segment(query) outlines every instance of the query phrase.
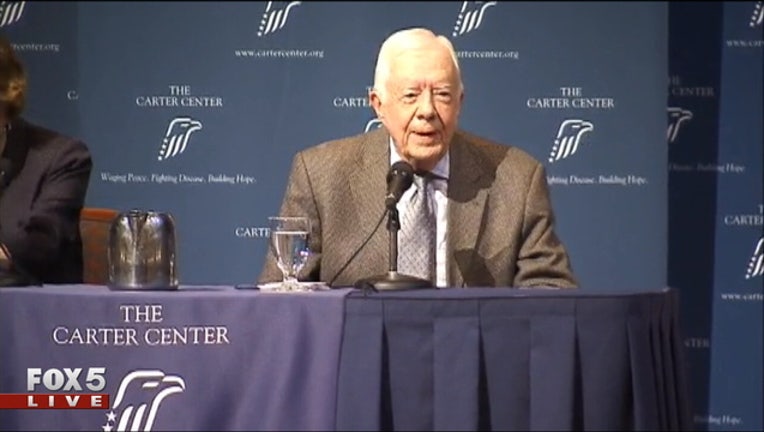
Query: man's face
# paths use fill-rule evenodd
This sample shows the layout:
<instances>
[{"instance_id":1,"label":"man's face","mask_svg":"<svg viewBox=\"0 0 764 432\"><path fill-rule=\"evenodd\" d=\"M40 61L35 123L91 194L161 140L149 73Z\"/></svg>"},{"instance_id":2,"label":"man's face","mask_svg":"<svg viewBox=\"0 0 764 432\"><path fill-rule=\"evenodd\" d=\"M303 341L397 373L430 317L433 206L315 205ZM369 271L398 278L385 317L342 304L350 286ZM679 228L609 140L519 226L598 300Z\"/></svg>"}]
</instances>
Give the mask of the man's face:
<instances>
[{"instance_id":1,"label":"man's face","mask_svg":"<svg viewBox=\"0 0 764 432\"><path fill-rule=\"evenodd\" d=\"M434 42L402 52L390 61L390 73L386 88L371 90L370 99L378 117L386 127L393 139L399 155L417 170L431 170L446 152L457 126L463 95L460 88L458 74L447 49Z\"/></svg>"}]
</instances>

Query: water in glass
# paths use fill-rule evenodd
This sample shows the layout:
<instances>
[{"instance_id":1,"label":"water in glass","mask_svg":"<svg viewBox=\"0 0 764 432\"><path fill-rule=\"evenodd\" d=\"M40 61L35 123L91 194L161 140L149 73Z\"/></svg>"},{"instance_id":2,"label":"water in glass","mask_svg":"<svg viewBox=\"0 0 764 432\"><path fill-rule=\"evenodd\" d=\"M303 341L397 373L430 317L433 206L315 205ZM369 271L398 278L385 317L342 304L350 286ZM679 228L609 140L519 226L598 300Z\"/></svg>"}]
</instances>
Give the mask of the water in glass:
<instances>
[{"instance_id":1,"label":"water in glass","mask_svg":"<svg viewBox=\"0 0 764 432\"><path fill-rule=\"evenodd\" d=\"M271 222L271 247L277 264L283 275L282 290L299 290L300 286L297 280L297 275L306 263L310 254L308 245L309 225L307 218L293 217L272 217Z\"/></svg>"}]
</instances>

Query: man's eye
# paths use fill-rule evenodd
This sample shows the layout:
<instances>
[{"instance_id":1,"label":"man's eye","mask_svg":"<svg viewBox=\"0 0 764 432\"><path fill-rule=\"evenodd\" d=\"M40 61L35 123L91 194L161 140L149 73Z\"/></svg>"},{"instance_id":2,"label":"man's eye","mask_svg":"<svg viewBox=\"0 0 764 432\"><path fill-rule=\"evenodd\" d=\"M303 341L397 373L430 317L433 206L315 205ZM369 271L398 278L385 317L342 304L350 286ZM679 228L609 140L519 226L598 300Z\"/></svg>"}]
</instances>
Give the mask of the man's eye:
<instances>
[{"instance_id":1,"label":"man's eye","mask_svg":"<svg viewBox=\"0 0 764 432\"><path fill-rule=\"evenodd\" d=\"M435 94L435 95L438 100L445 101L450 101L451 99L451 93L449 92L439 92Z\"/></svg>"}]
</instances>

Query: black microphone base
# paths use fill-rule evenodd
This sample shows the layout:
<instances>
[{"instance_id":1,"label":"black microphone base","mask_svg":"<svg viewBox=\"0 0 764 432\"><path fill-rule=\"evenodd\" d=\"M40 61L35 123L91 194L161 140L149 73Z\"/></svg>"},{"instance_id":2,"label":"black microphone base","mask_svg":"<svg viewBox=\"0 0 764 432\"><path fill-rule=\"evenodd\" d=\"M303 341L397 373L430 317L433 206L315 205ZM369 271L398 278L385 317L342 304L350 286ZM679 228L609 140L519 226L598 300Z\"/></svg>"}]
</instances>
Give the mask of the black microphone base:
<instances>
[{"instance_id":1,"label":"black microphone base","mask_svg":"<svg viewBox=\"0 0 764 432\"><path fill-rule=\"evenodd\" d=\"M391 271L386 274L363 279L356 282L355 286L360 289L367 289L371 288L378 291L410 290L417 289L425 289L434 287L431 281Z\"/></svg>"}]
</instances>

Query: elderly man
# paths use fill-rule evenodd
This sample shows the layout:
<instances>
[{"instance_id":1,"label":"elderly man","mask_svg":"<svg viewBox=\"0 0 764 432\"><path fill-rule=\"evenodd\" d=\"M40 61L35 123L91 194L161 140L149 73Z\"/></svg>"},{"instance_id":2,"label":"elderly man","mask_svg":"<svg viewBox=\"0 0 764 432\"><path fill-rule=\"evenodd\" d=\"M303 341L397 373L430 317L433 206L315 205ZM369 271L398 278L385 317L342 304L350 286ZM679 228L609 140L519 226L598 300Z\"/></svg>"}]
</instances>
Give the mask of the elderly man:
<instances>
[{"instance_id":1,"label":"elderly man","mask_svg":"<svg viewBox=\"0 0 764 432\"><path fill-rule=\"evenodd\" d=\"M388 232L385 227L387 180L391 165L403 160L413 168L415 185L404 192L397 204L400 220L398 269L401 273L429 280L438 287L576 287L576 283L566 251L554 231L554 214L550 202L544 167L521 149L497 144L457 129L464 92L457 56L449 40L426 29L415 28L395 32L381 45L369 100L384 127L364 134L324 143L298 153L294 158L280 215L308 217L311 222L309 243L312 255L301 273L300 280L321 281L334 286L350 286L362 279L388 271ZM273 256L269 251L259 282L275 281L282 279Z\"/></svg>"}]
</instances>

